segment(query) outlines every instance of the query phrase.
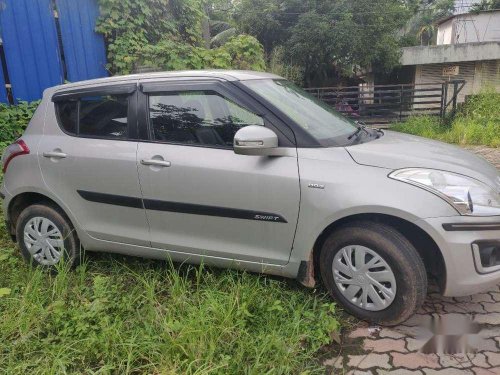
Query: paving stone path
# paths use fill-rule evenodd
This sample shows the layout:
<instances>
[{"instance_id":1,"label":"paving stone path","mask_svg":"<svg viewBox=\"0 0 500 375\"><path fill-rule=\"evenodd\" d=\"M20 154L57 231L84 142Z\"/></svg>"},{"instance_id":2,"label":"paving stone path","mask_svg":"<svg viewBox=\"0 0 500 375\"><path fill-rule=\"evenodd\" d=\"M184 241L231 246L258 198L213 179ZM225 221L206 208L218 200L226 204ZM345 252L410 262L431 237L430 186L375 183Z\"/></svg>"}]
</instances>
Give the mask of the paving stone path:
<instances>
[{"instance_id":1,"label":"paving stone path","mask_svg":"<svg viewBox=\"0 0 500 375\"><path fill-rule=\"evenodd\" d=\"M475 375L500 375L500 285L488 292L466 297L455 298L443 297L437 293L437 288L432 285L429 289L429 294L422 308L409 320L398 326L389 328L368 325L364 322L359 322L343 336L338 354L323 361L327 374L378 375L456 375L466 374ZM426 317L452 315L463 315L481 325L481 348L475 353L449 355L441 354L424 354L419 351L423 343L416 338L422 321ZM500 148L472 147L471 151L478 153L500 168Z\"/></svg>"},{"instance_id":2,"label":"paving stone path","mask_svg":"<svg viewBox=\"0 0 500 375\"><path fill-rule=\"evenodd\" d=\"M326 367L327 373L333 374L372 375L410 375L414 374L443 375L465 374L488 375L500 374L500 285L491 291L468 297L453 298L443 297L436 292L436 288L432 287L427 299L421 309L409 320L398 326L390 327L371 326L364 322L360 322L348 332L342 340L342 345L346 348L339 354L322 362ZM440 354L425 354L418 352L423 343L416 338L419 331L419 326L425 317L434 315L442 316L451 315L465 315L473 321L481 324L482 329L478 335L481 337L481 347L476 353L448 355Z\"/></svg>"}]
</instances>

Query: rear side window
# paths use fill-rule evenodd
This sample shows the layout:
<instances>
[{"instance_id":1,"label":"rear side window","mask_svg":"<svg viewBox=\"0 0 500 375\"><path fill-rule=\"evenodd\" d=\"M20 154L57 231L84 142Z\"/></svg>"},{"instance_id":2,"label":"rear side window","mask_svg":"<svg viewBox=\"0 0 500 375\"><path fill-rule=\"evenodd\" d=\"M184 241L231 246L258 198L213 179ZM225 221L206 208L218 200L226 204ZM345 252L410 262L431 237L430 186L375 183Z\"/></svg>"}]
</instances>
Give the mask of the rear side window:
<instances>
[{"instance_id":1,"label":"rear side window","mask_svg":"<svg viewBox=\"0 0 500 375\"><path fill-rule=\"evenodd\" d=\"M128 104L128 95L109 95L107 96L85 97L80 98L79 121L79 135L94 137L115 138L128 138L127 118Z\"/></svg>"},{"instance_id":2,"label":"rear side window","mask_svg":"<svg viewBox=\"0 0 500 375\"><path fill-rule=\"evenodd\" d=\"M73 135L96 138L119 139L128 139L128 95L102 95L82 97L77 99L62 100L55 103L60 126L66 132Z\"/></svg>"}]
</instances>

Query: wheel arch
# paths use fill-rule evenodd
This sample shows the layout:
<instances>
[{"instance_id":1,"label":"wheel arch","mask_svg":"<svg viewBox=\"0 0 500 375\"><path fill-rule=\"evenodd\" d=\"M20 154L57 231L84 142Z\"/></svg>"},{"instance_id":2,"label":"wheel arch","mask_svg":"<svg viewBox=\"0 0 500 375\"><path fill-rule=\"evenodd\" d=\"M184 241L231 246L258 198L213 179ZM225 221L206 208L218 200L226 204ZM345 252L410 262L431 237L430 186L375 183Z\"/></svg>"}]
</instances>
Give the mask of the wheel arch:
<instances>
[{"instance_id":1,"label":"wheel arch","mask_svg":"<svg viewBox=\"0 0 500 375\"><path fill-rule=\"evenodd\" d=\"M393 215L377 213L364 213L362 214L355 214L338 219L327 226L316 239L308 262L307 266L301 266L301 272L299 269L299 280L309 280L305 284L309 286L311 281L317 282L319 273L319 260L322 246L327 237L337 229L354 222L367 221L386 224L392 227L398 231L409 240L416 249L423 260L426 270L429 273L437 280L439 287L443 290L446 280L446 267L442 253L437 244L431 236L419 226L409 221ZM315 279L312 280L311 273Z\"/></svg>"},{"instance_id":2,"label":"wheel arch","mask_svg":"<svg viewBox=\"0 0 500 375\"><path fill-rule=\"evenodd\" d=\"M16 223L22 211L29 206L35 204L43 203L54 207L60 211L68 221L72 227L75 227L73 222L62 206L53 199L46 195L36 192L22 192L12 198L8 204L7 213L7 220L9 225L8 230L13 241L16 241Z\"/></svg>"}]
</instances>

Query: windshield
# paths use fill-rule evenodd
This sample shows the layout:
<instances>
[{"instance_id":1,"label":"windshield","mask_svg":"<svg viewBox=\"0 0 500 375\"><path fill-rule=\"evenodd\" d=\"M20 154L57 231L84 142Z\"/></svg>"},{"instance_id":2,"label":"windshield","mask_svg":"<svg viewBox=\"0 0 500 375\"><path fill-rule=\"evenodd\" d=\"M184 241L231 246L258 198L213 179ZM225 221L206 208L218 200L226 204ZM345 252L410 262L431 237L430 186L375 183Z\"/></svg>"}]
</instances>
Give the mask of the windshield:
<instances>
[{"instance_id":1,"label":"windshield","mask_svg":"<svg viewBox=\"0 0 500 375\"><path fill-rule=\"evenodd\" d=\"M355 123L345 117L327 104L317 99L287 80L249 80L242 83L275 106L304 129L312 136L323 146L343 146L353 143L348 138L356 129Z\"/></svg>"}]
</instances>

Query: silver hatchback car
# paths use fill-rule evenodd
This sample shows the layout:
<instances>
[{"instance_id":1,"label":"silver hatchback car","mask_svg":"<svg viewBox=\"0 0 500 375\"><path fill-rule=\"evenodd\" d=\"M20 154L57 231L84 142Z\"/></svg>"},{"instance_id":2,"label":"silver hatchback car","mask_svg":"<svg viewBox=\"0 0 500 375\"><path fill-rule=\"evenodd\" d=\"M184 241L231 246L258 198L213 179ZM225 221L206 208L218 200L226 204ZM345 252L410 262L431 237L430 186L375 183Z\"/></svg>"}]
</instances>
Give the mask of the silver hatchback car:
<instances>
[{"instance_id":1,"label":"silver hatchback car","mask_svg":"<svg viewBox=\"0 0 500 375\"><path fill-rule=\"evenodd\" d=\"M271 74L239 71L193 71L124 76L63 85L46 90L42 101L22 138L7 148L3 156L3 204L7 227L27 261L50 268L64 258L73 266L79 263L83 251L102 251L235 268L295 278L308 287L320 280L338 303L358 318L389 325L403 321L415 312L426 296L428 275L436 279L445 296L460 296L479 292L500 283L500 172L486 161L456 147L418 137L365 128L349 120L284 79Z\"/></svg>"}]
</instances>

